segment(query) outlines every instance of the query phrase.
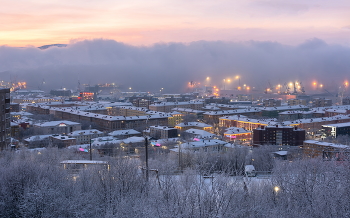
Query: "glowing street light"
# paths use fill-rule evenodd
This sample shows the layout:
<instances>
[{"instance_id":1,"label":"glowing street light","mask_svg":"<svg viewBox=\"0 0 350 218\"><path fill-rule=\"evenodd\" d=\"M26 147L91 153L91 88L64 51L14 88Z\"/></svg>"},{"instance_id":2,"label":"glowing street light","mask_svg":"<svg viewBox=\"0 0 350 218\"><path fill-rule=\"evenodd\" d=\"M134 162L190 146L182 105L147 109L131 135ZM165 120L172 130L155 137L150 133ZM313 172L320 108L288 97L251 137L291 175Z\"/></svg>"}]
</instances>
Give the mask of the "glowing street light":
<instances>
[{"instance_id":1,"label":"glowing street light","mask_svg":"<svg viewBox=\"0 0 350 218\"><path fill-rule=\"evenodd\" d=\"M278 191L280 191L280 189L277 185L276 187L275 185L274 190L277 194Z\"/></svg>"}]
</instances>

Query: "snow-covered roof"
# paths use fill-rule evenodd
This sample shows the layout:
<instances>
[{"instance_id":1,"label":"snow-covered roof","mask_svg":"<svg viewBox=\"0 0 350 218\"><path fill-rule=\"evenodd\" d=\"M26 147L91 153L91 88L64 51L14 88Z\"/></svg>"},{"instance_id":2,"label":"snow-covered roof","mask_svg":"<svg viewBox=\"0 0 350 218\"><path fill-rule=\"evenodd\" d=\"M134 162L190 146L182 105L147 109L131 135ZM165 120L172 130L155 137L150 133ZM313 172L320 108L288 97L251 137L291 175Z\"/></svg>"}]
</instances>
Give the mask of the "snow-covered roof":
<instances>
[{"instance_id":1,"label":"snow-covered roof","mask_svg":"<svg viewBox=\"0 0 350 218\"><path fill-rule=\"evenodd\" d=\"M350 126L350 122L347 122L343 123L331 124L321 125L324 127L334 127L338 128L343 127L349 127Z\"/></svg>"},{"instance_id":2,"label":"snow-covered roof","mask_svg":"<svg viewBox=\"0 0 350 218\"><path fill-rule=\"evenodd\" d=\"M181 123L176 125L176 126L181 127L202 127L200 128L209 127L213 127L210 125L205 123L197 122L184 122L186 123Z\"/></svg>"},{"instance_id":3,"label":"snow-covered roof","mask_svg":"<svg viewBox=\"0 0 350 218\"><path fill-rule=\"evenodd\" d=\"M137 137L133 136L135 137L130 137L126 139L123 139L122 142L124 142L126 144L133 143L144 142L145 138L144 140L144 137Z\"/></svg>"},{"instance_id":4,"label":"snow-covered roof","mask_svg":"<svg viewBox=\"0 0 350 218\"><path fill-rule=\"evenodd\" d=\"M110 136L106 136L104 137L100 137L92 139L92 145L95 146L100 146L108 143L117 144L121 143L122 141L117 139L117 138Z\"/></svg>"},{"instance_id":5,"label":"snow-covered roof","mask_svg":"<svg viewBox=\"0 0 350 218\"><path fill-rule=\"evenodd\" d=\"M250 133L252 132L245 129L236 127L229 127L231 128L227 128L226 130L227 131L223 133L226 135L241 134L246 133Z\"/></svg>"},{"instance_id":6,"label":"snow-covered roof","mask_svg":"<svg viewBox=\"0 0 350 218\"><path fill-rule=\"evenodd\" d=\"M250 113L261 112L261 110L257 108L249 108L247 109L242 109L226 110L214 111L210 111L203 113L206 115L229 115L246 113Z\"/></svg>"},{"instance_id":7,"label":"snow-covered roof","mask_svg":"<svg viewBox=\"0 0 350 218\"><path fill-rule=\"evenodd\" d=\"M107 161L103 161L89 160L66 160L59 163L64 164L108 164L108 162Z\"/></svg>"},{"instance_id":8,"label":"snow-covered roof","mask_svg":"<svg viewBox=\"0 0 350 218\"><path fill-rule=\"evenodd\" d=\"M302 105L294 105L292 106L283 106L269 107L265 107L261 108L261 110L268 111L283 110L295 110L300 109L304 108L302 109L306 109L309 107Z\"/></svg>"},{"instance_id":9,"label":"snow-covered roof","mask_svg":"<svg viewBox=\"0 0 350 218\"><path fill-rule=\"evenodd\" d=\"M304 111L295 110L291 111L284 111L279 113L279 115L283 115L298 114L312 114L315 112L311 111Z\"/></svg>"},{"instance_id":10,"label":"snow-covered roof","mask_svg":"<svg viewBox=\"0 0 350 218\"><path fill-rule=\"evenodd\" d=\"M196 129L189 129L185 131L185 132L196 135L197 138L212 138L216 135L211 133L210 133L204 130Z\"/></svg>"},{"instance_id":11,"label":"snow-covered roof","mask_svg":"<svg viewBox=\"0 0 350 218\"><path fill-rule=\"evenodd\" d=\"M207 110L214 110L212 111L216 110L220 110L221 108L211 105L207 105L203 107L202 108L202 109Z\"/></svg>"},{"instance_id":12,"label":"snow-covered roof","mask_svg":"<svg viewBox=\"0 0 350 218\"><path fill-rule=\"evenodd\" d=\"M119 130L108 133L108 135L113 136L121 136L132 135L141 134L141 133L133 129L129 129L125 130Z\"/></svg>"},{"instance_id":13,"label":"snow-covered roof","mask_svg":"<svg viewBox=\"0 0 350 218\"><path fill-rule=\"evenodd\" d=\"M337 113L343 114L347 114L347 111L349 110L345 109L328 109L324 111L328 112Z\"/></svg>"},{"instance_id":14,"label":"snow-covered roof","mask_svg":"<svg viewBox=\"0 0 350 218\"><path fill-rule=\"evenodd\" d=\"M51 108L50 111L61 111L66 112L72 114L76 114L81 116L97 118L99 119L111 121L124 120L122 121L129 120L140 120L155 119L172 117L172 113L157 112L153 114L146 115L140 116L114 116L99 114L90 112L86 112L78 110L71 109L65 108Z\"/></svg>"},{"instance_id":15,"label":"snow-covered roof","mask_svg":"<svg viewBox=\"0 0 350 218\"><path fill-rule=\"evenodd\" d=\"M165 126L150 126L150 128L159 129L163 130L167 130L176 129L171 127Z\"/></svg>"},{"instance_id":16,"label":"snow-covered roof","mask_svg":"<svg viewBox=\"0 0 350 218\"><path fill-rule=\"evenodd\" d=\"M65 120L62 120L58 121L52 121L41 123L37 123L33 125L40 127L46 127L55 126L64 125L62 124L67 125L80 125L80 123L79 123Z\"/></svg>"},{"instance_id":17,"label":"snow-covered roof","mask_svg":"<svg viewBox=\"0 0 350 218\"><path fill-rule=\"evenodd\" d=\"M286 121L280 123L283 125L290 125L304 123L314 123L328 121L332 121L348 119L350 118L350 115L336 115L338 116L326 117L316 118L300 119L293 121Z\"/></svg>"},{"instance_id":18,"label":"snow-covered roof","mask_svg":"<svg viewBox=\"0 0 350 218\"><path fill-rule=\"evenodd\" d=\"M49 135L37 135L29 137L25 139L24 140L24 141L29 142L34 141L38 141L46 139L50 137L51 136L53 135L51 134Z\"/></svg>"},{"instance_id":19,"label":"snow-covered roof","mask_svg":"<svg viewBox=\"0 0 350 218\"><path fill-rule=\"evenodd\" d=\"M28 112L22 111L18 112L10 112L10 115L13 116L19 115L22 116L32 116L33 114Z\"/></svg>"},{"instance_id":20,"label":"snow-covered roof","mask_svg":"<svg viewBox=\"0 0 350 218\"><path fill-rule=\"evenodd\" d=\"M174 106L181 105L196 104L203 104L203 101L190 100L192 101L182 102L160 102L149 105L152 106Z\"/></svg>"},{"instance_id":21,"label":"snow-covered roof","mask_svg":"<svg viewBox=\"0 0 350 218\"><path fill-rule=\"evenodd\" d=\"M340 144L331 143L322 141L312 140L305 140L307 141L303 141L305 142L303 143L316 144L324 146L339 148L346 149L350 148L350 146L346 145Z\"/></svg>"},{"instance_id":22,"label":"snow-covered roof","mask_svg":"<svg viewBox=\"0 0 350 218\"><path fill-rule=\"evenodd\" d=\"M235 115L231 116L221 117L218 119L233 120L237 120L237 122L243 122L258 123L266 125L274 125L278 124L277 120L276 118L260 119L255 119L249 118L245 116L241 115Z\"/></svg>"},{"instance_id":23,"label":"snow-covered roof","mask_svg":"<svg viewBox=\"0 0 350 218\"><path fill-rule=\"evenodd\" d=\"M91 129L87 130L77 130L72 132L67 135L71 136L75 137L73 136L89 135L99 134L103 134L104 133L96 129Z\"/></svg>"},{"instance_id":24,"label":"snow-covered roof","mask_svg":"<svg viewBox=\"0 0 350 218\"><path fill-rule=\"evenodd\" d=\"M208 147L220 145L224 146L227 142L215 139L210 139L206 140L202 140L193 142L189 142L181 144L181 148L184 149L190 149L197 148Z\"/></svg>"},{"instance_id":25,"label":"snow-covered roof","mask_svg":"<svg viewBox=\"0 0 350 218\"><path fill-rule=\"evenodd\" d=\"M274 153L281 156L284 156L288 154L288 151L278 151L276 152L272 152Z\"/></svg>"},{"instance_id":26,"label":"snow-covered roof","mask_svg":"<svg viewBox=\"0 0 350 218\"><path fill-rule=\"evenodd\" d=\"M184 112L195 113L204 113L205 111L191 109L189 108L182 108L176 107L178 108L173 108L172 111Z\"/></svg>"},{"instance_id":27,"label":"snow-covered roof","mask_svg":"<svg viewBox=\"0 0 350 218\"><path fill-rule=\"evenodd\" d=\"M70 136L60 135L58 136L50 136L53 138L64 141L69 140L74 140L76 139Z\"/></svg>"}]
</instances>

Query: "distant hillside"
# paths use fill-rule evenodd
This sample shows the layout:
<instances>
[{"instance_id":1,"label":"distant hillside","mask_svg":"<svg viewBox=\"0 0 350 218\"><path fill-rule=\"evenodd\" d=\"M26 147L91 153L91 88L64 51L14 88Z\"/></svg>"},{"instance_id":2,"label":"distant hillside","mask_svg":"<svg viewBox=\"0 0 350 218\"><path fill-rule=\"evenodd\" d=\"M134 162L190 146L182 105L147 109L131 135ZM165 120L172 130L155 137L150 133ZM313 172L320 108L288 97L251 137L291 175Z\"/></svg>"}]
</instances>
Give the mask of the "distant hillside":
<instances>
[{"instance_id":1,"label":"distant hillside","mask_svg":"<svg viewBox=\"0 0 350 218\"><path fill-rule=\"evenodd\" d=\"M40 47L37 48L42 49L46 49L54 46L57 47L65 47L68 45L66 44L52 44L50 45L44 45Z\"/></svg>"}]
</instances>

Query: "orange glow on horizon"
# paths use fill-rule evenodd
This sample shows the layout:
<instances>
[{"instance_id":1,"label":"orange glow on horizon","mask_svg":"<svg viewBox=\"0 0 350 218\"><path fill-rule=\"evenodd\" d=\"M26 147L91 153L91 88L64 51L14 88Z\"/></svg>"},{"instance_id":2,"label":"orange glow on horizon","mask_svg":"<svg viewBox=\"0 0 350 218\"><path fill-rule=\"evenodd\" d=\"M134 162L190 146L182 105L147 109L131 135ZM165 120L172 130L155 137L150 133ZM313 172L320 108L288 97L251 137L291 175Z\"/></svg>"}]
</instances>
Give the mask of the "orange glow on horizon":
<instances>
[{"instance_id":1,"label":"orange glow on horizon","mask_svg":"<svg viewBox=\"0 0 350 218\"><path fill-rule=\"evenodd\" d=\"M274 8L266 4L263 8L261 4L253 1L249 4L238 1L201 2L200 7L196 1L131 1L87 1L77 0L63 3L57 0L45 1L34 0L30 1L22 1L20 5L17 1L2 0L2 33L0 37L0 45L17 46L23 47L28 45L37 46L59 43L68 44L71 39L88 39L101 38L114 40L128 44L140 46L163 42L190 42L202 40L213 41L221 40L230 41L247 41L251 40L274 41L290 44L297 44L315 36L324 40L334 42L348 43L348 35L343 29L349 25L348 20L343 18L349 15L342 1L332 3L332 7L327 7L328 3L319 2L320 7L315 7L309 3L305 3L305 7L311 8L300 13L285 14L285 17L273 12ZM246 13L232 13L231 7ZM285 9L295 11L293 7L287 5ZM285 35L294 35L289 38ZM250 14L257 14L251 17ZM314 27L311 31L310 26Z\"/></svg>"}]
</instances>

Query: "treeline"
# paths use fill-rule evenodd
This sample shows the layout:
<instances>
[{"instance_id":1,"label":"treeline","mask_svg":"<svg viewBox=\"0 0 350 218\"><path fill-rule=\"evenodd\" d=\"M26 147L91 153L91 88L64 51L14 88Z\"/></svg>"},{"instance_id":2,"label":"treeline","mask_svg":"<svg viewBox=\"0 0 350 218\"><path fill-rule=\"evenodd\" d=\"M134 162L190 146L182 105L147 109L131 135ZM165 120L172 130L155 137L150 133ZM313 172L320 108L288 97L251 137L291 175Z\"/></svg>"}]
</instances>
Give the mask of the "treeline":
<instances>
[{"instance_id":1,"label":"treeline","mask_svg":"<svg viewBox=\"0 0 350 218\"><path fill-rule=\"evenodd\" d=\"M144 164L142 160L122 157L105 158L110 164L110 169L100 169L90 168L73 175L59 164L62 160L82 158L79 154L53 148L38 152L2 152L0 160L0 217L136 217L292 217L350 217L348 206L350 195L350 171L348 162L326 162L316 159L270 162L273 172L271 177L266 179L246 178L239 176L231 176L223 170L221 174L216 173L214 178L205 179L198 174L204 170L215 168L215 164L219 165L218 157L214 158L212 154L201 154L187 166L183 166L183 172L175 175L170 173L178 168L177 156L169 154L164 154L157 159L150 160L151 168L158 168L158 175L153 170L149 174L149 179L146 178L144 170L139 167ZM251 157L249 151L242 150L238 152L247 152L244 162L258 157ZM234 162L224 168L234 168ZM221 159L221 164L227 163L225 159Z\"/></svg>"}]
</instances>

